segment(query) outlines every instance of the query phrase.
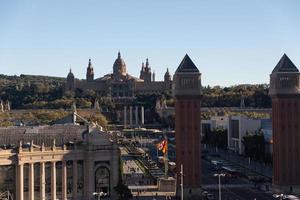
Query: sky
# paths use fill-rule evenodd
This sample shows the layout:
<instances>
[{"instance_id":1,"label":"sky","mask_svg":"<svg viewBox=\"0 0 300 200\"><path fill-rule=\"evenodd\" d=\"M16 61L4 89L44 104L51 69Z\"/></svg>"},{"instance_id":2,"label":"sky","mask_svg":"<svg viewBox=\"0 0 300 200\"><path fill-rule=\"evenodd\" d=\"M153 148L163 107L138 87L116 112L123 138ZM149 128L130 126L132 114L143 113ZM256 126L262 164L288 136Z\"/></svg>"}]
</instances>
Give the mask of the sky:
<instances>
[{"instance_id":1,"label":"sky","mask_svg":"<svg viewBox=\"0 0 300 200\"><path fill-rule=\"evenodd\" d=\"M242 84L268 83L270 73L285 52L300 69L300 0L191 0L187 1L167 0L153 0L149 1L137 0L80 0L0 0L0 74L15 75L25 74L44 75L66 77L71 67L76 78L85 78L88 59L91 57L96 78L112 72L112 66L119 50L126 64L129 73L138 77L142 62L148 57L151 68L155 71L157 80L162 80L167 67L172 75L187 52L202 74L202 84L212 86L216 85L227 86Z\"/></svg>"}]
</instances>

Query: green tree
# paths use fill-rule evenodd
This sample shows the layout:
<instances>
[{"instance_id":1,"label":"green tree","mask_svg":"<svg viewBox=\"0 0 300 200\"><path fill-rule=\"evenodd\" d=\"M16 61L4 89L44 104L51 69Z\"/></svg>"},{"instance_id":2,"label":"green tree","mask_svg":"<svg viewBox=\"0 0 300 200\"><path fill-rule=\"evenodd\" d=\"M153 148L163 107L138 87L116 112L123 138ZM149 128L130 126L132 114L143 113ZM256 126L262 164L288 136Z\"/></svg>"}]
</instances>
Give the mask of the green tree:
<instances>
[{"instance_id":1,"label":"green tree","mask_svg":"<svg viewBox=\"0 0 300 200\"><path fill-rule=\"evenodd\" d=\"M247 133L247 135L243 137L243 142L245 149L245 156L249 157L256 160L263 161L265 160L265 141L263 133L260 130L258 133L250 134Z\"/></svg>"},{"instance_id":2,"label":"green tree","mask_svg":"<svg viewBox=\"0 0 300 200\"><path fill-rule=\"evenodd\" d=\"M121 182L123 181L119 181L117 186L115 187L114 188L117 193L119 198L117 199L122 200L128 200L132 198L133 196L131 192L128 187L127 185L126 187L126 185Z\"/></svg>"},{"instance_id":3,"label":"green tree","mask_svg":"<svg viewBox=\"0 0 300 200\"><path fill-rule=\"evenodd\" d=\"M226 148L227 146L227 129L217 128L211 131L207 131L209 132L204 135L202 142L205 144L211 145L220 148Z\"/></svg>"}]
</instances>

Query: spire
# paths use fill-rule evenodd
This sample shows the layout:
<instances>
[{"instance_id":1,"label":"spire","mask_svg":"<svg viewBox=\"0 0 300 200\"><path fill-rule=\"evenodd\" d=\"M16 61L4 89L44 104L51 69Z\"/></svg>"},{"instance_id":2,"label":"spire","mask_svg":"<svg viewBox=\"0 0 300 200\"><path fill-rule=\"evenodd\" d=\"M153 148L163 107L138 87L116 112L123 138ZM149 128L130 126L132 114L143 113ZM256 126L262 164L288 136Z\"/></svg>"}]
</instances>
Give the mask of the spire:
<instances>
[{"instance_id":1,"label":"spire","mask_svg":"<svg viewBox=\"0 0 300 200\"><path fill-rule=\"evenodd\" d=\"M75 75L72 73L72 69L70 68L68 75L68 77L73 76Z\"/></svg>"},{"instance_id":2,"label":"spire","mask_svg":"<svg viewBox=\"0 0 300 200\"><path fill-rule=\"evenodd\" d=\"M121 58L121 54L119 49L118 54L118 58Z\"/></svg>"},{"instance_id":3,"label":"spire","mask_svg":"<svg viewBox=\"0 0 300 200\"><path fill-rule=\"evenodd\" d=\"M289 58L286 54L284 54L278 63L273 70L272 73L279 72L299 72L298 68L294 65L294 64Z\"/></svg>"},{"instance_id":4,"label":"spire","mask_svg":"<svg viewBox=\"0 0 300 200\"><path fill-rule=\"evenodd\" d=\"M147 57L146 59L146 68L150 67L149 66L149 61Z\"/></svg>"},{"instance_id":5,"label":"spire","mask_svg":"<svg viewBox=\"0 0 300 200\"><path fill-rule=\"evenodd\" d=\"M89 58L88 68L92 68L91 58Z\"/></svg>"},{"instance_id":6,"label":"spire","mask_svg":"<svg viewBox=\"0 0 300 200\"><path fill-rule=\"evenodd\" d=\"M143 61L142 63L142 71L144 71L145 66Z\"/></svg>"},{"instance_id":7,"label":"spire","mask_svg":"<svg viewBox=\"0 0 300 200\"><path fill-rule=\"evenodd\" d=\"M177 72L199 72L198 68L195 65L188 55L187 53L185 56L186 57L184 57L176 71Z\"/></svg>"},{"instance_id":8,"label":"spire","mask_svg":"<svg viewBox=\"0 0 300 200\"><path fill-rule=\"evenodd\" d=\"M164 81L170 81L171 79L171 77L168 69L167 67L167 71L165 73L164 77Z\"/></svg>"}]
</instances>

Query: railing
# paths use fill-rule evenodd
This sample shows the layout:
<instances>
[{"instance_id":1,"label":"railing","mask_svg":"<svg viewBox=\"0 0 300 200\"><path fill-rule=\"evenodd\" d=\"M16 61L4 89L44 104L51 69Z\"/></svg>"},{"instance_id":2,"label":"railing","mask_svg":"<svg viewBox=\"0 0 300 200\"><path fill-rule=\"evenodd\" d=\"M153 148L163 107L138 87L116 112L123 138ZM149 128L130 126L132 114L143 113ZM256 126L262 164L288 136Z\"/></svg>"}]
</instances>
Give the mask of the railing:
<instances>
[{"instance_id":1,"label":"railing","mask_svg":"<svg viewBox=\"0 0 300 200\"><path fill-rule=\"evenodd\" d=\"M9 191L4 191L6 192L0 193L0 200L13 200L13 197Z\"/></svg>"}]
</instances>

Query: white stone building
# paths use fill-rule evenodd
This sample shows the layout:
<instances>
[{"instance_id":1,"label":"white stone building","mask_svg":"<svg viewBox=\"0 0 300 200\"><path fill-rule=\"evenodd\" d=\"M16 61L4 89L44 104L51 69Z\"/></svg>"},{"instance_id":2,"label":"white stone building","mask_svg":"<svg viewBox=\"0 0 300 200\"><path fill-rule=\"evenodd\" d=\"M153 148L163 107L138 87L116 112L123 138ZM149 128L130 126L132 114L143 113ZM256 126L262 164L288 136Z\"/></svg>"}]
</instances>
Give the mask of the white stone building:
<instances>
[{"instance_id":1,"label":"white stone building","mask_svg":"<svg viewBox=\"0 0 300 200\"><path fill-rule=\"evenodd\" d=\"M9 191L16 200L43 200L48 199L55 200L60 199L65 200L69 199L84 200L89 200L94 199L93 192L102 192L108 195L105 199L117 199L113 188L118 184L119 178L119 159L120 155L118 147L108 134L100 130L96 127L69 124L67 125L39 126L40 127L16 127L0 128L0 191Z\"/></svg>"}]
</instances>

